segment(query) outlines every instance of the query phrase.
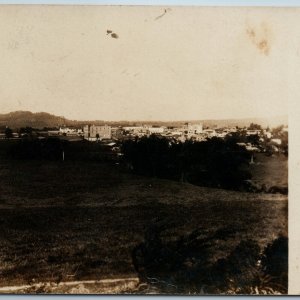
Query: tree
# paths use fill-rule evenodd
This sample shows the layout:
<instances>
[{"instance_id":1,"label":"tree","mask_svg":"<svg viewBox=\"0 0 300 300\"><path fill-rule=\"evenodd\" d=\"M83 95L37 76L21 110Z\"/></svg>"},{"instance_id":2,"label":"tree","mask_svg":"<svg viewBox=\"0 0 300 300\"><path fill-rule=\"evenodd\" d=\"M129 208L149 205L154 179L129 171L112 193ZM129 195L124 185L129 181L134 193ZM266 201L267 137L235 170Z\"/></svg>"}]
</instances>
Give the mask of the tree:
<instances>
[{"instance_id":1,"label":"tree","mask_svg":"<svg viewBox=\"0 0 300 300\"><path fill-rule=\"evenodd\" d=\"M33 128L28 126L26 127L21 127L19 131L19 135L22 136L24 136L31 137L33 132Z\"/></svg>"},{"instance_id":2,"label":"tree","mask_svg":"<svg viewBox=\"0 0 300 300\"><path fill-rule=\"evenodd\" d=\"M234 132L229 135L228 134L225 138L225 142L230 143L232 145L236 144L237 143L245 143L247 142L247 138L246 131L244 130L239 130L236 132Z\"/></svg>"},{"instance_id":3,"label":"tree","mask_svg":"<svg viewBox=\"0 0 300 300\"><path fill-rule=\"evenodd\" d=\"M274 129L273 127L272 133L274 138L280 138L283 132L284 125L280 125L276 127Z\"/></svg>"},{"instance_id":4,"label":"tree","mask_svg":"<svg viewBox=\"0 0 300 300\"><path fill-rule=\"evenodd\" d=\"M99 140L100 136L97 132L96 137L97 143Z\"/></svg>"},{"instance_id":5,"label":"tree","mask_svg":"<svg viewBox=\"0 0 300 300\"><path fill-rule=\"evenodd\" d=\"M261 130L262 129L261 125L253 123L251 123L248 129L251 130Z\"/></svg>"},{"instance_id":6,"label":"tree","mask_svg":"<svg viewBox=\"0 0 300 300\"><path fill-rule=\"evenodd\" d=\"M260 142L260 139L258 134L254 134L256 135L251 135L247 137L247 141L253 145L258 146L259 146Z\"/></svg>"},{"instance_id":7,"label":"tree","mask_svg":"<svg viewBox=\"0 0 300 300\"><path fill-rule=\"evenodd\" d=\"M13 143L9 149L8 155L14 159L35 160L48 160L57 161L62 159L62 153L68 145L66 141L61 140L58 138L53 138L51 137L46 139L41 140L37 139L20 139L17 143Z\"/></svg>"},{"instance_id":8,"label":"tree","mask_svg":"<svg viewBox=\"0 0 300 300\"><path fill-rule=\"evenodd\" d=\"M12 129L11 129L8 127L6 127L5 132L5 136L8 140L9 139L13 137L13 133Z\"/></svg>"},{"instance_id":9,"label":"tree","mask_svg":"<svg viewBox=\"0 0 300 300\"><path fill-rule=\"evenodd\" d=\"M281 140L282 142L280 146L282 150L283 153L287 156L288 156L288 134L287 132L283 132L281 136Z\"/></svg>"},{"instance_id":10,"label":"tree","mask_svg":"<svg viewBox=\"0 0 300 300\"><path fill-rule=\"evenodd\" d=\"M196 185L205 186L218 187L230 189L240 189L245 179L250 179L251 175L248 171L242 168L248 165L250 155L246 149L236 144L240 137L233 137L225 141L219 138L212 138L205 142L187 141L183 143L170 142L169 140L155 136L150 136L149 138L145 137L135 141L125 141L122 146L122 151L124 155L124 160L131 165L134 172L142 175L169 179L184 182L188 182Z\"/></svg>"}]
</instances>

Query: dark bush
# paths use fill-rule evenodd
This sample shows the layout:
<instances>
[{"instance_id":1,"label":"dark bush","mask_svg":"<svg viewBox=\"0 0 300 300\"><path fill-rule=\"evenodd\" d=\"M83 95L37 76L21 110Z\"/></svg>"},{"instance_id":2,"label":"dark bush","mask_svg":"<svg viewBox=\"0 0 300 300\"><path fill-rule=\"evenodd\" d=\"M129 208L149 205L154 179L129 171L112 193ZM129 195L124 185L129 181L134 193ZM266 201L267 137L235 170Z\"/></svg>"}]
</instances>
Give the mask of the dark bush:
<instances>
[{"instance_id":1,"label":"dark bush","mask_svg":"<svg viewBox=\"0 0 300 300\"><path fill-rule=\"evenodd\" d=\"M134 172L141 175L157 177L191 183L196 185L205 186L218 187L228 189L240 189L244 181L251 178L251 174L242 167L248 165L250 155L244 148L239 146L235 141L229 139L223 140L219 138L213 138L203 142L187 141L183 143L172 142L164 138L153 136L148 137L150 138L145 137L131 141L124 142L122 146L125 161L131 165Z\"/></svg>"},{"instance_id":2,"label":"dark bush","mask_svg":"<svg viewBox=\"0 0 300 300\"><path fill-rule=\"evenodd\" d=\"M187 236L174 241L163 241L161 237L162 228L156 225L152 225L146 230L144 242L139 245L133 250L132 255L133 264L139 275L141 281L155 285L163 292L171 292L184 293L188 291L198 292L199 282L204 281L206 277L209 263L208 259L209 253L209 238L204 238L200 231L196 230Z\"/></svg>"},{"instance_id":3,"label":"dark bush","mask_svg":"<svg viewBox=\"0 0 300 300\"><path fill-rule=\"evenodd\" d=\"M257 261L257 245L253 243L249 242L242 243L231 255L229 259L225 264L223 270L218 260L218 265L212 265L212 259L214 254L213 249L216 240L226 240L234 236L235 232L234 228L222 228L213 233L209 233L205 230L201 229L197 229L186 236L183 236L175 240L168 241L166 238L162 239L162 227L156 225L152 225L146 230L144 242L139 245L133 250L132 255L133 264L139 276L141 281L150 284L155 284L162 292L191 293L200 293L204 285L210 293L218 292L217 287L219 286L226 290L227 286L227 278L240 275L249 265L255 265ZM246 265L242 264L246 261Z\"/></svg>"},{"instance_id":4,"label":"dark bush","mask_svg":"<svg viewBox=\"0 0 300 300\"><path fill-rule=\"evenodd\" d=\"M278 193L286 195L288 194L288 187L283 187L273 186L268 189L268 193L270 193L274 194Z\"/></svg>"},{"instance_id":5,"label":"dark bush","mask_svg":"<svg viewBox=\"0 0 300 300\"><path fill-rule=\"evenodd\" d=\"M27 139L23 139L18 142L18 143L11 145L11 146L8 150L8 156L15 159L41 159L42 155L41 153L42 151L42 145L40 140L34 139L36 140Z\"/></svg>"},{"instance_id":6,"label":"dark bush","mask_svg":"<svg viewBox=\"0 0 300 300\"><path fill-rule=\"evenodd\" d=\"M28 160L34 159L57 160L62 160L62 153L64 146L68 143L57 138L49 138L40 140L38 139L30 139L24 138L26 139L22 139L17 143L12 145L8 151L8 156L15 159L30 159Z\"/></svg>"},{"instance_id":7,"label":"dark bush","mask_svg":"<svg viewBox=\"0 0 300 300\"><path fill-rule=\"evenodd\" d=\"M287 292L288 274L288 237L280 237L276 239L265 248L262 259L262 267L265 274L271 276L271 285L278 289L285 294Z\"/></svg>"},{"instance_id":8,"label":"dark bush","mask_svg":"<svg viewBox=\"0 0 300 300\"><path fill-rule=\"evenodd\" d=\"M146 229L144 242L133 249L132 256L133 264L142 282L156 287L162 293L178 293L187 294L191 293L198 294L204 292L209 294L230 293L240 294L267 293L271 294L276 292L287 293L287 241L284 237L267 246L262 255L258 242L251 240L242 240L228 256L214 262L214 243L218 240L227 240L235 236L236 228L222 228L213 233L209 233L205 230L198 229L187 235L174 240L168 240L162 233L165 227L154 224Z\"/></svg>"},{"instance_id":9,"label":"dark bush","mask_svg":"<svg viewBox=\"0 0 300 300\"><path fill-rule=\"evenodd\" d=\"M233 250L227 258L218 260L216 264L212 267L212 275L213 281L219 289L224 290L232 289L240 293L246 293L246 294L250 292L249 288L256 284L258 269L258 264L260 257L260 248L256 242L252 240L244 240L246 241L241 241L239 245Z\"/></svg>"},{"instance_id":10,"label":"dark bush","mask_svg":"<svg viewBox=\"0 0 300 300\"><path fill-rule=\"evenodd\" d=\"M101 162L114 161L116 160L116 156L111 150L106 148L100 143L91 143L87 141L81 141L71 142L58 138L51 137L43 139L33 138L24 138L14 143L11 143L10 147L5 151L7 152L6 156L9 158L25 160L43 160L62 161L63 159L66 161L86 161Z\"/></svg>"}]
</instances>

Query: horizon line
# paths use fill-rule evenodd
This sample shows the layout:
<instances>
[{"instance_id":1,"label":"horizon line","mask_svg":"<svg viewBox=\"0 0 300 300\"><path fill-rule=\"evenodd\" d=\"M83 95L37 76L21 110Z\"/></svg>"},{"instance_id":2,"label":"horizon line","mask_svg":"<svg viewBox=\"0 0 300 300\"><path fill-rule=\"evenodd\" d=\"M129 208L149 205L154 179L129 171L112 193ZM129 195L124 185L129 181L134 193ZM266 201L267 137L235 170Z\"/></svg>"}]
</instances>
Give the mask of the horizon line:
<instances>
[{"instance_id":1,"label":"horizon line","mask_svg":"<svg viewBox=\"0 0 300 300\"><path fill-rule=\"evenodd\" d=\"M221 121L238 120L259 119L263 119L282 118L286 118L288 122L288 114L279 115L271 116L265 117L267 116L249 117L238 117L222 118L192 119L170 120L148 120L144 119L134 120L125 120L120 119L116 120L92 119L82 119L84 120L76 119L70 119L67 117L60 115L58 115L44 111L34 112L27 110L15 110L17 111L13 111L6 113L0 113L0 115L10 114L18 112L37 114L45 113L53 116L65 119L68 121L85 122L111 122L109 123L116 122L134 122L138 123L145 122L154 122L152 123L159 122L167 123L170 122L179 122L177 123L185 122L189 122L210 121Z\"/></svg>"}]
</instances>

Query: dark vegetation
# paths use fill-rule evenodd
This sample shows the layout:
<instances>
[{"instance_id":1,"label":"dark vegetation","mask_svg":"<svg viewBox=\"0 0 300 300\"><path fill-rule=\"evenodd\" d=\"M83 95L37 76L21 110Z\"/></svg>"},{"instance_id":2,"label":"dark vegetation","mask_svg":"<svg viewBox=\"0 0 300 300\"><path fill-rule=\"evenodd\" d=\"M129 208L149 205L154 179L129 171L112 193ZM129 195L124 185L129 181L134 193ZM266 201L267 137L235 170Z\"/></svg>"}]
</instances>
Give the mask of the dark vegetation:
<instances>
[{"instance_id":1,"label":"dark vegetation","mask_svg":"<svg viewBox=\"0 0 300 300\"><path fill-rule=\"evenodd\" d=\"M228 139L224 140L216 138L210 139L205 142L196 142L188 141L184 143L179 143L171 142L167 139L154 136L146 137L134 141L130 140L126 141L122 144L123 162L129 164L136 174L192 183L201 186L216 187L230 189L239 189L244 186L245 180L250 179L251 175L249 171L242 167L247 166L250 159L250 154L242 147L236 144L235 139ZM31 138L26 137L12 143L7 152L7 158L30 160L46 160L59 161L63 160L98 161L106 161L117 160L118 157L109 149L100 143L93 143L83 140L79 142L69 142L65 140L57 138L47 138L43 139ZM24 128L24 132L30 134L29 130Z\"/></svg>"},{"instance_id":2,"label":"dark vegetation","mask_svg":"<svg viewBox=\"0 0 300 300\"><path fill-rule=\"evenodd\" d=\"M255 238L262 249L278 235L287 233L287 201L258 200L258 194L247 194L203 188L184 184L179 187L177 182L145 179L141 177L123 175L117 170L104 165L79 162L67 162L63 164L47 162L36 162L1 165L1 185L0 228L0 256L1 262L0 277L1 285L25 284L35 281L59 281L94 279L135 276L136 272L132 259L132 250L142 243L146 234L145 242L154 247L157 261L147 276L163 281L173 276L179 279L186 277L182 284L188 284L173 292L202 291L197 285L202 277L197 278L200 269L200 262L209 268L212 263L230 254L241 240ZM163 231L158 231L159 240L162 247L156 246L157 241L151 230L158 219L164 223ZM181 257L177 265L183 270L169 268L170 260L177 260L177 251ZM160 287L157 292L171 291ZM204 292L209 293L212 289L204 288ZM168 252L160 254L167 246ZM197 286L189 285L189 280ZM190 265L199 265L194 269ZM178 281L169 283L177 285ZM171 246L178 244L178 248Z\"/></svg>"},{"instance_id":3,"label":"dark vegetation","mask_svg":"<svg viewBox=\"0 0 300 300\"><path fill-rule=\"evenodd\" d=\"M34 138L25 138L15 141L11 141L6 150L6 158L18 160L31 160L70 161L77 160L81 161L102 162L115 160L115 155L110 150L110 149L99 143L91 143L85 140L77 142L70 142L61 138L51 137L42 139Z\"/></svg>"},{"instance_id":4,"label":"dark vegetation","mask_svg":"<svg viewBox=\"0 0 300 300\"><path fill-rule=\"evenodd\" d=\"M22 127L19 131L20 139L16 140L8 138L0 143L6 149L5 155L7 159L28 160L38 160L67 161L116 162L121 163L134 173L140 175L151 177L167 179L203 186L251 192L277 193L288 194L287 186L258 183L253 181L253 167L249 163L251 158L261 156L260 152L254 154L238 143L249 143L261 149L265 156L277 156L279 161L281 153L274 154L272 146L268 141L262 143L257 135L247 136L241 131L231 134L224 139L218 138L212 138L202 142L190 141L180 142L154 135L137 139L131 139L121 142L117 142L121 149L123 155L121 160L121 153L116 153L109 147L100 142L92 143L85 140L70 142L64 137L37 137L33 127ZM283 141L280 151L287 156L287 132L282 132L282 128L275 128L273 134ZM251 124L253 128L257 128L257 124ZM6 128L9 136L10 129ZM271 178L277 174L271 174Z\"/></svg>"},{"instance_id":5,"label":"dark vegetation","mask_svg":"<svg viewBox=\"0 0 300 300\"><path fill-rule=\"evenodd\" d=\"M248 193L212 188L219 187L234 190L243 190L243 181L252 177L262 180L278 177L278 183L286 175L282 166L287 161L265 156L264 152L256 158L262 162L249 168L250 155L232 139L212 139L206 142L171 143L167 140L153 136L147 139L125 142L122 149L124 154L122 159L101 143L73 142L55 138L38 139L30 137L30 132L26 129L28 137L18 140L7 139L0 142L0 262L0 285L22 284L37 281L59 281L109 278L138 275L148 286L156 286L159 293L287 293L287 207L286 196ZM275 168L266 168L266 160ZM134 168L129 173L128 167Z\"/></svg>"},{"instance_id":6,"label":"dark vegetation","mask_svg":"<svg viewBox=\"0 0 300 300\"><path fill-rule=\"evenodd\" d=\"M274 292L287 293L288 255L288 241L286 237L279 237L262 249L257 242L251 239L243 240L224 257L217 259L213 256L215 244L222 241L228 241L234 237L236 233L234 226L224 227L208 234L204 229L198 229L189 234L167 242L162 238L163 226L155 224L146 230L144 242L135 248L132 253L133 263L139 275L141 281L154 286L164 293L197 294L224 294L228 293L237 294L273 294Z\"/></svg>"},{"instance_id":7,"label":"dark vegetation","mask_svg":"<svg viewBox=\"0 0 300 300\"><path fill-rule=\"evenodd\" d=\"M183 143L171 143L169 140L155 136L150 136L149 138L145 137L134 141L131 140L124 142L122 149L126 160L131 163L133 171L137 174L186 182L202 186L217 187L228 189L238 189L243 186L244 181L251 178L251 173L241 167L248 164L251 156L244 148L236 144L235 139L225 139L213 138L203 142L199 142L187 141Z\"/></svg>"},{"instance_id":8,"label":"dark vegetation","mask_svg":"<svg viewBox=\"0 0 300 300\"><path fill-rule=\"evenodd\" d=\"M7 129L6 127L4 132L5 134L5 138L8 139L12 138L13 136L13 132L11 128L7 127Z\"/></svg>"},{"instance_id":9,"label":"dark vegetation","mask_svg":"<svg viewBox=\"0 0 300 300\"><path fill-rule=\"evenodd\" d=\"M199 142L189 140L185 142L176 142L157 136L144 137L140 139L130 140L125 141L122 146L122 150L124 154L124 159L129 165L133 173L146 176L168 179L183 182L187 182L195 185L226 189L259 193L275 193L288 194L287 182L284 184L276 185L269 182L266 185L263 179L261 182L255 182L252 170L257 167L250 164L251 156L261 165L258 169L263 170L264 165L268 157L272 160L274 164L281 163L283 154L287 157L287 138L285 144L284 139L281 148L282 153L275 153L273 148L264 147L259 140L259 135L247 136L242 132L238 132L230 135L224 139L218 138L211 138L206 141ZM261 149L262 153L254 153L249 151L243 146L238 143L250 143ZM276 174L269 173L270 178L281 176L281 172ZM287 178L287 169L286 172L282 179ZM283 136L287 137L286 132Z\"/></svg>"}]
</instances>

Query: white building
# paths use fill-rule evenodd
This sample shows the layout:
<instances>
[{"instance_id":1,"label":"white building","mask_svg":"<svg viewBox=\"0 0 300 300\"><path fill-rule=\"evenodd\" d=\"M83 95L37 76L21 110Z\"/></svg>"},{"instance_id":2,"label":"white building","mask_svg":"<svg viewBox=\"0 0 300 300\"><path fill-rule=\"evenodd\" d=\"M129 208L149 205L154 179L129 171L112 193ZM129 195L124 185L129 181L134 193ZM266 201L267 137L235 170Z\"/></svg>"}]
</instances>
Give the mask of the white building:
<instances>
[{"instance_id":1,"label":"white building","mask_svg":"<svg viewBox=\"0 0 300 300\"><path fill-rule=\"evenodd\" d=\"M282 144L282 140L278 138L273 138L275 139L271 139L271 142L277 145L281 145Z\"/></svg>"},{"instance_id":2,"label":"white building","mask_svg":"<svg viewBox=\"0 0 300 300\"><path fill-rule=\"evenodd\" d=\"M272 133L266 130L264 130L264 135L269 139L272 137Z\"/></svg>"},{"instance_id":3,"label":"white building","mask_svg":"<svg viewBox=\"0 0 300 300\"><path fill-rule=\"evenodd\" d=\"M126 126L122 128L124 129L124 130L129 132L136 133L140 133L145 132L145 127L143 126Z\"/></svg>"},{"instance_id":4,"label":"white building","mask_svg":"<svg viewBox=\"0 0 300 300\"><path fill-rule=\"evenodd\" d=\"M72 128L64 127L60 127L59 131L59 135L74 136L75 134L75 136L79 135L78 136L83 134L83 130L81 129Z\"/></svg>"},{"instance_id":5,"label":"white building","mask_svg":"<svg viewBox=\"0 0 300 300\"><path fill-rule=\"evenodd\" d=\"M164 128L162 127L148 127L148 130L149 134L160 134L164 132Z\"/></svg>"},{"instance_id":6,"label":"white building","mask_svg":"<svg viewBox=\"0 0 300 300\"><path fill-rule=\"evenodd\" d=\"M142 134L161 134L165 131L163 127L153 127L145 125L143 126L127 126L123 127L124 130L133 134L137 134L135 135Z\"/></svg>"},{"instance_id":7,"label":"white building","mask_svg":"<svg viewBox=\"0 0 300 300\"><path fill-rule=\"evenodd\" d=\"M247 130L247 133L246 133L248 136L253 135L259 135L261 132L261 130Z\"/></svg>"},{"instance_id":8,"label":"white building","mask_svg":"<svg viewBox=\"0 0 300 300\"><path fill-rule=\"evenodd\" d=\"M213 129L205 129L204 131L203 129L203 134L207 135L209 137L213 137L217 136L217 134L215 130Z\"/></svg>"}]
</instances>

